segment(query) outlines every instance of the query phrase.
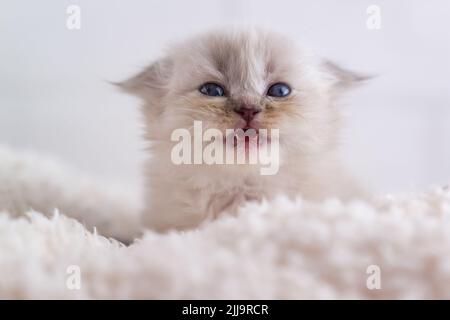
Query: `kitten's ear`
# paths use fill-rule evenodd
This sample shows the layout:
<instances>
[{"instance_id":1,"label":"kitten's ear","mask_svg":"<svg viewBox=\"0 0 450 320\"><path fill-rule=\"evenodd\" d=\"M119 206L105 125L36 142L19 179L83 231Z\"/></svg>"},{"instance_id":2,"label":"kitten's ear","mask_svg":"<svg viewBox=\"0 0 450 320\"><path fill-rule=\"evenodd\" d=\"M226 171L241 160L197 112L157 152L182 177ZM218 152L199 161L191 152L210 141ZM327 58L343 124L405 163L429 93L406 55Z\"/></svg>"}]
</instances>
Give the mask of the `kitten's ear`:
<instances>
[{"instance_id":1,"label":"kitten's ear","mask_svg":"<svg viewBox=\"0 0 450 320\"><path fill-rule=\"evenodd\" d=\"M136 75L127 80L115 84L124 91L144 98L150 96L163 95L167 87L171 74L172 74L173 64L169 58L165 58L157 61L152 64Z\"/></svg>"},{"instance_id":2,"label":"kitten's ear","mask_svg":"<svg viewBox=\"0 0 450 320\"><path fill-rule=\"evenodd\" d=\"M366 75L354 72L346 69L331 61L327 60L323 62L324 69L325 68L327 73L332 76L333 83L335 88L340 89L349 89L357 86L364 83L374 77L372 76Z\"/></svg>"}]
</instances>

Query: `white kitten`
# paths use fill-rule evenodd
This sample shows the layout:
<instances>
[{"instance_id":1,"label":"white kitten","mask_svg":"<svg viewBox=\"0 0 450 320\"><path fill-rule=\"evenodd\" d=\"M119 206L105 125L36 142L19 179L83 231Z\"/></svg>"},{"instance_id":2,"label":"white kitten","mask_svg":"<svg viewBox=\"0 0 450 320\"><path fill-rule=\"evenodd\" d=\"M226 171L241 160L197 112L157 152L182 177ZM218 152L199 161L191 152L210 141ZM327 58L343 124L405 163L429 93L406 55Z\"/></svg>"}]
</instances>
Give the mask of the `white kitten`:
<instances>
[{"instance_id":1,"label":"white kitten","mask_svg":"<svg viewBox=\"0 0 450 320\"><path fill-rule=\"evenodd\" d=\"M150 142L151 158L145 167L146 181L146 199L147 207L144 216L146 226L161 231L172 228L181 229L196 227L204 220L216 217L225 211L232 212L245 201L267 199L280 195L291 197L301 196L310 199L322 199L329 196L349 197L357 195L358 190L344 173L336 156L336 151L341 115L336 102L341 93L364 78L318 58L308 51L294 46L292 41L277 34L256 30L235 32L212 32L190 40L172 48L165 57L157 61L136 76L121 84L125 90L142 98L144 102L143 111L146 123L146 139ZM240 165L174 164L171 158L172 148L178 143L170 140L172 132L180 127L192 131L194 120L202 121L203 128L216 128L223 132L230 128L279 129L279 171L274 175L261 175L257 165ZM248 152L254 152L259 148L253 148Z\"/></svg>"}]
</instances>

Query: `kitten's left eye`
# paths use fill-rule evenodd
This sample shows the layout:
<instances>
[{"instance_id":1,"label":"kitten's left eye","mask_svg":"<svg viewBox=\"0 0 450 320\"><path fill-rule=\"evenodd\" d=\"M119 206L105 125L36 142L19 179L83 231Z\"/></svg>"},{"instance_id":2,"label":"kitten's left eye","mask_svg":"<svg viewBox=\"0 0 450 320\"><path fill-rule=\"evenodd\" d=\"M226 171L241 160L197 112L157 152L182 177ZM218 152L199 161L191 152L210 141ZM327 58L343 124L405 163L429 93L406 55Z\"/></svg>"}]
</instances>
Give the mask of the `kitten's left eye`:
<instances>
[{"instance_id":1,"label":"kitten's left eye","mask_svg":"<svg viewBox=\"0 0 450 320\"><path fill-rule=\"evenodd\" d=\"M210 96L217 97L224 96L224 89L220 85L213 83L204 83L199 89L200 92L205 95Z\"/></svg>"},{"instance_id":2,"label":"kitten's left eye","mask_svg":"<svg viewBox=\"0 0 450 320\"><path fill-rule=\"evenodd\" d=\"M291 89L287 84L283 83L278 83L274 84L268 89L267 94L268 96L277 97L284 97L288 96L291 92Z\"/></svg>"}]
</instances>

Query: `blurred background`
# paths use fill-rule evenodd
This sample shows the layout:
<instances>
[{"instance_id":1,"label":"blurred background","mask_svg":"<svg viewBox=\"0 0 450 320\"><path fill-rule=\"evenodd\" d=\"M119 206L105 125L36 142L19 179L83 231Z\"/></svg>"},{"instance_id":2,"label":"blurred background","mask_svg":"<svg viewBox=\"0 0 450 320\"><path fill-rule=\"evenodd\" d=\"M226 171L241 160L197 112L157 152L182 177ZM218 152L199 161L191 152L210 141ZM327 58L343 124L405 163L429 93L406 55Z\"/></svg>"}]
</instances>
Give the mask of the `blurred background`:
<instances>
[{"instance_id":1,"label":"blurred background","mask_svg":"<svg viewBox=\"0 0 450 320\"><path fill-rule=\"evenodd\" d=\"M346 100L347 127L343 135L342 155L358 176L366 181L376 192L401 192L450 183L450 2L446 0L392 0L380 1L348 0L344 1L254 0L161 0L102 0L42 1L2 0L0 7L0 144L54 156L103 181L136 187L140 186L140 168L143 156L141 137L142 127L138 110L139 101L116 90L107 82L125 79L161 55L167 44L214 27L248 24L262 26L288 35L314 49L320 54L356 71L377 75L369 84L354 91ZM81 8L81 30L70 30L66 27L67 9L72 4ZM370 29L365 25L369 15L366 11L371 4L381 8L381 29Z\"/></svg>"}]
</instances>

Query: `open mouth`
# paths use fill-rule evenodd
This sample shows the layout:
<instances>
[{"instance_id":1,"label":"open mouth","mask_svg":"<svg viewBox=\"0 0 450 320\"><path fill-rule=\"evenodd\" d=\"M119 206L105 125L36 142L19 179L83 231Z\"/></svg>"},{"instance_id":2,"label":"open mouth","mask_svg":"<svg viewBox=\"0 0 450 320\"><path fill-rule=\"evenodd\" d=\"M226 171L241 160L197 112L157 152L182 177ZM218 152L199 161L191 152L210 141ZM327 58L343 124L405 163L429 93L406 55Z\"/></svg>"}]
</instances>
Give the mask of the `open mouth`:
<instances>
[{"instance_id":1,"label":"open mouth","mask_svg":"<svg viewBox=\"0 0 450 320\"><path fill-rule=\"evenodd\" d=\"M241 129L245 132L243 133L246 133L251 130L254 130L256 134L258 134L258 130L251 127L246 126L248 127L244 127Z\"/></svg>"},{"instance_id":2,"label":"open mouth","mask_svg":"<svg viewBox=\"0 0 450 320\"><path fill-rule=\"evenodd\" d=\"M268 130L263 128L256 128L253 126L247 124L247 125L240 127L236 127L233 129L227 129L223 139L225 144L233 148L238 149L243 147L245 150L249 150L258 149L262 146L267 146L271 141L270 137L268 134Z\"/></svg>"},{"instance_id":3,"label":"open mouth","mask_svg":"<svg viewBox=\"0 0 450 320\"><path fill-rule=\"evenodd\" d=\"M237 148L241 145L243 146L246 151L247 149L247 151L251 149L258 148L259 140L259 130L249 126L245 126L245 127L235 130L234 137L234 147Z\"/></svg>"}]
</instances>

